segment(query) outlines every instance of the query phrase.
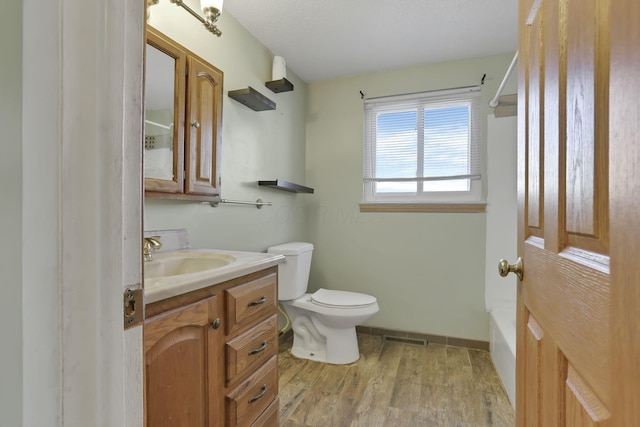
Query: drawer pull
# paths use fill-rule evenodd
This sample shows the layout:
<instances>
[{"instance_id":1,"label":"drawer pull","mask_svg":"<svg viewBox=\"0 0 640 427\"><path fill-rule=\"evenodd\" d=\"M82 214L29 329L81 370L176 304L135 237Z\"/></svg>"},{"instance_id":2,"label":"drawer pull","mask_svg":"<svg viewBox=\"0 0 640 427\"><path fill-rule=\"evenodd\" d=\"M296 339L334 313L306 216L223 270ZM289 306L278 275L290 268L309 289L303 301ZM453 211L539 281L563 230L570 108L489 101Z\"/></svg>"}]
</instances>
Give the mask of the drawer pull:
<instances>
[{"instance_id":1,"label":"drawer pull","mask_svg":"<svg viewBox=\"0 0 640 427\"><path fill-rule=\"evenodd\" d=\"M267 297L263 296L259 299L248 303L248 306L251 307L263 304L267 301Z\"/></svg>"},{"instance_id":2,"label":"drawer pull","mask_svg":"<svg viewBox=\"0 0 640 427\"><path fill-rule=\"evenodd\" d=\"M249 351L248 354L249 356L257 354L263 351L267 348L267 340L263 341L261 346L259 348Z\"/></svg>"},{"instance_id":3,"label":"drawer pull","mask_svg":"<svg viewBox=\"0 0 640 427\"><path fill-rule=\"evenodd\" d=\"M258 395L251 397L248 401L249 404L254 402L258 400L264 396L266 392L267 388L267 384L263 384L261 391Z\"/></svg>"}]
</instances>

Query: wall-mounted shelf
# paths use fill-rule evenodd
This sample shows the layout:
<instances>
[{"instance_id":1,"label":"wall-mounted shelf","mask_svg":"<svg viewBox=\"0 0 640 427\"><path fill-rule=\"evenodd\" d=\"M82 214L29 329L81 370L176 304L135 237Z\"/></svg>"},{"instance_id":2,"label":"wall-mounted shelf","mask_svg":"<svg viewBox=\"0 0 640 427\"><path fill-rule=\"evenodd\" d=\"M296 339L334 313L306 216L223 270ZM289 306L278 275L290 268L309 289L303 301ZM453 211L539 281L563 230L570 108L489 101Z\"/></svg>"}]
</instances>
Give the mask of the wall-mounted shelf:
<instances>
[{"instance_id":1,"label":"wall-mounted shelf","mask_svg":"<svg viewBox=\"0 0 640 427\"><path fill-rule=\"evenodd\" d=\"M276 109L276 104L272 101L251 87L248 87L244 89L229 91L228 96L255 111L259 111L272 110Z\"/></svg>"},{"instance_id":2,"label":"wall-mounted shelf","mask_svg":"<svg viewBox=\"0 0 640 427\"><path fill-rule=\"evenodd\" d=\"M265 83L265 86L275 93L279 93L283 92L292 91L294 90L294 85L289 81L285 78L278 80L270 81Z\"/></svg>"},{"instance_id":3,"label":"wall-mounted shelf","mask_svg":"<svg viewBox=\"0 0 640 427\"><path fill-rule=\"evenodd\" d=\"M277 179L275 180L262 180L257 182L261 186L265 186L289 192L298 193L314 193L314 189L312 188L289 182Z\"/></svg>"}]
</instances>

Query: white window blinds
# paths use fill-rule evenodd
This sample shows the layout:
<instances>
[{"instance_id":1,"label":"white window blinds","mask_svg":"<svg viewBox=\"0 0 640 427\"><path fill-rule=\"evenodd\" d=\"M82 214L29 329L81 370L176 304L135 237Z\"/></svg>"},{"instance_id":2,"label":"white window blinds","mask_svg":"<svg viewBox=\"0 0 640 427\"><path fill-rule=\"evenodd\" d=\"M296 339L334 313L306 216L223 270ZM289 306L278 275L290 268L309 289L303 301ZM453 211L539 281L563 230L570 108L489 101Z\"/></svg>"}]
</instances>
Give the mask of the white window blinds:
<instances>
[{"instance_id":1,"label":"white window blinds","mask_svg":"<svg viewBox=\"0 0 640 427\"><path fill-rule=\"evenodd\" d=\"M387 195L420 196L428 193L453 192L467 192L471 190L473 180L481 180L481 142L482 138L481 113L481 95L479 87L456 89L370 99L365 100L365 125L364 168L365 200Z\"/></svg>"}]
</instances>

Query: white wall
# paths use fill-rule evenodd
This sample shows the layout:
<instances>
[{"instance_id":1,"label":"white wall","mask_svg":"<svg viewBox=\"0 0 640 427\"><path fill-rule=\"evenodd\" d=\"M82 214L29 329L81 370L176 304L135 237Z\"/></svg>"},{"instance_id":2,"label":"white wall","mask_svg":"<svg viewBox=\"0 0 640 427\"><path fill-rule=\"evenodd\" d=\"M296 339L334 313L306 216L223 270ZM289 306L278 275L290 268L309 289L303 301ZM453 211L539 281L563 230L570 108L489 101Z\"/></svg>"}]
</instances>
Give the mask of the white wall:
<instances>
[{"instance_id":1,"label":"white wall","mask_svg":"<svg viewBox=\"0 0 640 427\"><path fill-rule=\"evenodd\" d=\"M22 275L21 267L22 263L22 218L22 89L22 1L3 3L3 10L0 16L0 50L4 59L0 62L0 128L2 129L0 165L0 192L2 199L0 206L0 235L2 239L0 246L0 268L2 272L2 296L0 300L0 336L2 340L2 349L0 353L0 426L19 426L22 422Z\"/></svg>"},{"instance_id":2,"label":"white wall","mask_svg":"<svg viewBox=\"0 0 640 427\"><path fill-rule=\"evenodd\" d=\"M224 72L222 143L222 198L251 201L259 199L273 202L273 206L258 210L254 207L225 205L213 209L209 204L145 198L145 229L186 228L190 231L192 246L244 250L263 251L270 245L304 238L304 221L299 218L310 195L289 193L257 186L259 180L282 179L305 185L305 118L306 84L288 69L287 77L295 86L294 91L276 94L265 87L264 83L271 80L273 54L249 33L229 14L223 12L219 27L223 34L218 38L209 33L202 25L184 10L166 1L151 8L150 24L206 60ZM229 90L239 89L252 87L276 103L276 110L256 112L226 96Z\"/></svg>"},{"instance_id":3,"label":"white wall","mask_svg":"<svg viewBox=\"0 0 640 427\"><path fill-rule=\"evenodd\" d=\"M517 170L516 154L517 144L517 117L507 117L497 118L490 114L488 118L488 153L487 157L488 173L487 216L486 265L485 278L486 282L485 301L487 310L500 309L509 309L515 312L516 302L517 278L513 273L504 278L499 276L497 266L499 260L505 258L509 263L514 263L517 257L517 194L516 190Z\"/></svg>"},{"instance_id":4,"label":"white wall","mask_svg":"<svg viewBox=\"0 0 640 427\"><path fill-rule=\"evenodd\" d=\"M362 177L363 109L359 90L372 97L473 85L479 84L483 74L487 74L482 90L483 105L488 113L487 103L493 96L512 58L512 52L503 55L401 69L318 82L309 85L309 108L307 114L307 184L316 188L306 225L309 238L316 246L310 279L312 288L323 287L369 293L377 297L381 310L367 325L423 333L488 341L488 317L484 304L486 214L390 213L359 213L358 203L362 200Z\"/></svg>"}]
</instances>

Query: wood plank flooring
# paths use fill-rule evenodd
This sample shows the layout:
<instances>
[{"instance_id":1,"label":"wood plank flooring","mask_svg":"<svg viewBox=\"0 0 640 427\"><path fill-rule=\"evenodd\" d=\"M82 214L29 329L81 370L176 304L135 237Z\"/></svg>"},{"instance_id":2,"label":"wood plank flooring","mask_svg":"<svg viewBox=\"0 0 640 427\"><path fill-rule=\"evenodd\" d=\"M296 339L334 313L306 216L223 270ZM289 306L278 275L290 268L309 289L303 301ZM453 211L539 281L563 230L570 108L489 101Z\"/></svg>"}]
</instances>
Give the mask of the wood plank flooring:
<instances>
[{"instance_id":1,"label":"wood plank flooring","mask_svg":"<svg viewBox=\"0 0 640 427\"><path fill-rule=\"evenodd\" d=\"M436 344L423 346L383 341L381 336L358 335L361 358L351 365L331 365L295 358L290 354L291 340L281 346L279 355L280 427L403 427L432 426L436 427L515 426L514 413L488 353L484 351Z\"/></svg>"}]
</instances>

